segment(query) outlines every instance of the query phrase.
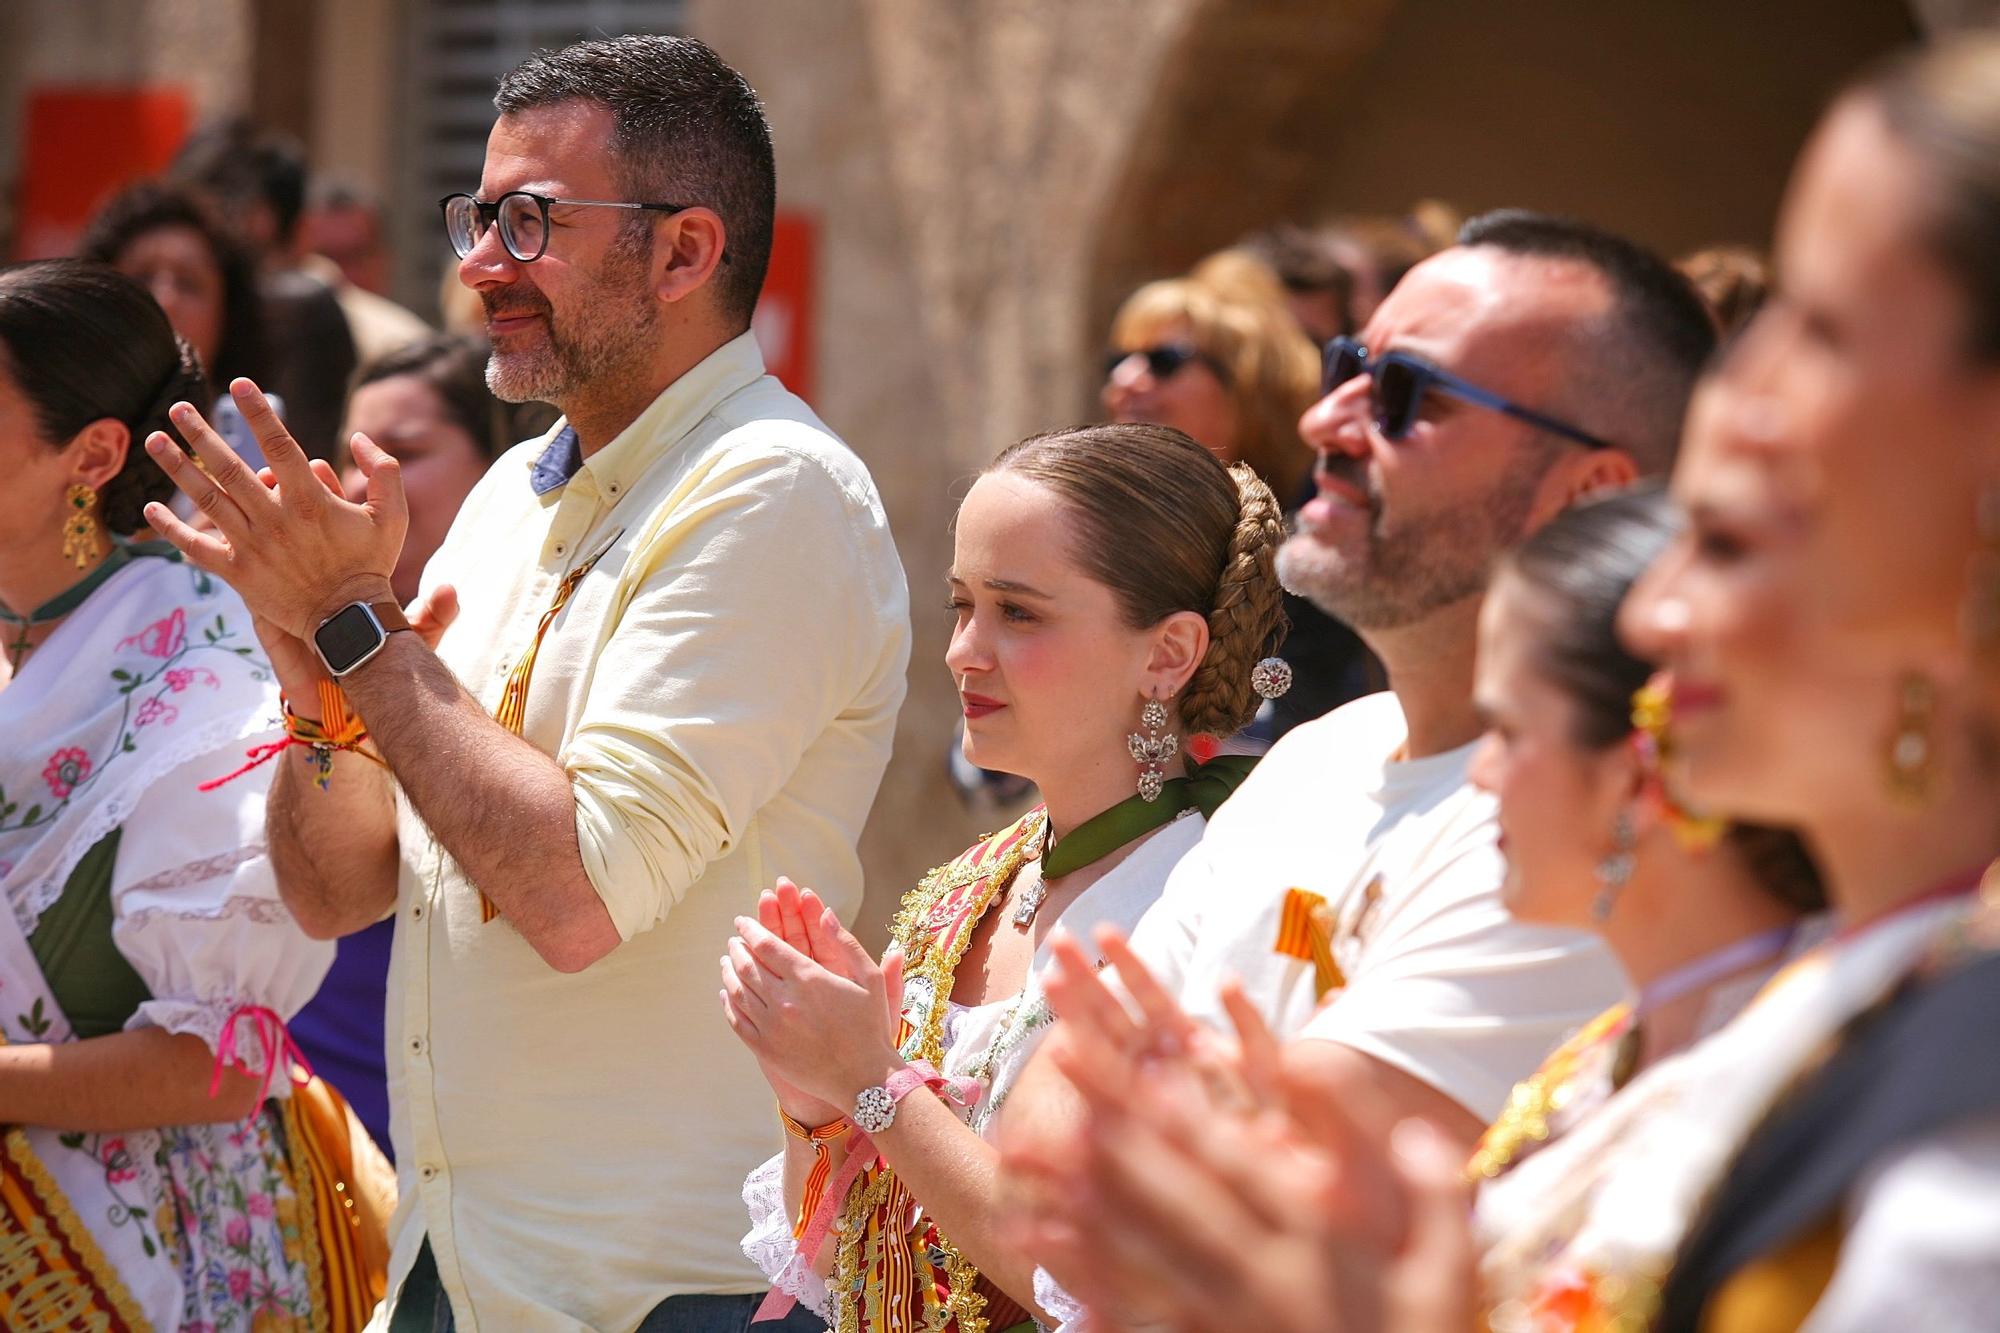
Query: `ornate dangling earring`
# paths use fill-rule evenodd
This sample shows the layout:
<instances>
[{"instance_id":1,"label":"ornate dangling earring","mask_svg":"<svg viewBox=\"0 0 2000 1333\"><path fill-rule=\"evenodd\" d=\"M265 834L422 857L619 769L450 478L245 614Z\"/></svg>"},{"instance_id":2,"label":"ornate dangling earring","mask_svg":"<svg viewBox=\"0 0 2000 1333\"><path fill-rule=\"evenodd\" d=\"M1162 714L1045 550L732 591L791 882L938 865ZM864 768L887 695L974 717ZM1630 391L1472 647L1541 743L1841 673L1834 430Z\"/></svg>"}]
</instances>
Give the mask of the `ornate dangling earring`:
<instances>
[{"instance_id":1,"label":"ornate dangling earring","mask_svg":"<svg viewBox=\"0 0 2000 1333\"><path fill-rule=\"evenodd\" d=\"M98 492L86 483L75 483L66 491L66 503L71 513L64 525L63 555L79 569L86 567L103 552L101 528L92 510L98 501Z\"/></svg>"},{"instance_id":2,"label":"ornate dangling earring","mask_svg":"<svg viewBox=\"0 0 2000 1333\"><path fill-rule=\"evenodd\" d=\"M1683 805L1669 790L1664 772L1674 753L1672 722L1674 704L1672 678L1667 672L1659 672L1635 693L1632 703L1632 743L1638 755L1649 793L1660 808L1681 845L1689 851L1701 851L1713 847L1727 830L1727 821L1700 814Z\"/></svg>"},{"instance_id":3,"label":"ornate dangling earring","mask_svg":"<svg viewBox=\"0 0 2000 1333\"><path fill-rule=\"evenodd\" d=\"M1932 681L1922 673L1910 672L1903 676L1897 686L1898 704L1897 721L1885 750L1885 782L1891 796L1899 803L1910 807L1921 806L1929 797L1932 785L1934 750L1931 735L1936 693Z\"/></svg>"},{"instance_id":4,"label":"ornate dangling earring","mask_svg":"<svg viewBox=\"0 0 2000 1333\"><path fill-rule=\"evenodd\" d=\"M1282 657L1270 656L1259 661L1252 669L1251 680L1253 691L1263 699L1273 701L1281 697L1290 690L1294 682L1294 671Z\"/></svg>"},{"instance_id":5,"label":"ornate dangling earring","mask_svg":"<svg viewBox=\"0 0 2000 1333\"><path fill-rule=\"evenodd\" d=\"M1158 800L1165 782L1164 765L1179 753L1179 737L1166 729L1169 720L1167 709L1159 699L1151 698L1143 707L1140 719L1148 734L1132 733L1128 735L1128 748L1132 757L1141 767L1138 783L1138 794L1147 802Z\"/></svg>"},{"instance_id":6,"label":"ornate dangling earring","mask_svg":"<svg viewBox=\"0 0 2000 1333\"><path fill-rule=\"evenodd\" d=\"M1629 810L1621 810L1613 823L1613 851L1601 860L1594 871L1600 887L1590 907L1592 919L1600 923L1608 920L1615 907L1617 899L1631 879L1635 866L1636 830Z\"/></svg>"}]
</instances>

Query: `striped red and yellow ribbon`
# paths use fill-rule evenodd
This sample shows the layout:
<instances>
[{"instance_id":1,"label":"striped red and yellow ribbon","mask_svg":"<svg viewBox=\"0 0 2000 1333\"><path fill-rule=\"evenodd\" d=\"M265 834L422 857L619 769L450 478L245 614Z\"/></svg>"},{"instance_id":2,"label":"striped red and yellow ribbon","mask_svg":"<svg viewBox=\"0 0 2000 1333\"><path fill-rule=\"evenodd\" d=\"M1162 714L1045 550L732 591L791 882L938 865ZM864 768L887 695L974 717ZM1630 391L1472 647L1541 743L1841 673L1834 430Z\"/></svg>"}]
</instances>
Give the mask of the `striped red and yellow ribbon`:
<instances>
[{"instance_id":1,"label":"striped red and yellow ribbon","mask_svg":"<svg viewBox=\"0 0 2000 1333\"><path fill-rule=\"evenodd\" d=\"M582 561L565 574L557 586L549 606L540 619L529 645L510 670L494 713L495 720L515 736L523 736L528 692L538 652L552 624L564 609L579 584L622 532L613 536L597 553ZM499 910L481 890L480 895L482 923L490 922L499 916Z\"/></svg>"},{"instance_id":2,"label":"striped red and yellow ribbon","mask_svg":"<svg viewBox=\"0 0 2000 1333\"><path fill-rule=\"evenodd\" d=\"M1275 950L1278 954L1313 963L1315 971L1316 998L1323 999L1328 994L1345 986L1345 976L1332 955L1333 919L1325 897L1300 888L1288 889L1283 903Z\"/></svg>"}]
</instances>

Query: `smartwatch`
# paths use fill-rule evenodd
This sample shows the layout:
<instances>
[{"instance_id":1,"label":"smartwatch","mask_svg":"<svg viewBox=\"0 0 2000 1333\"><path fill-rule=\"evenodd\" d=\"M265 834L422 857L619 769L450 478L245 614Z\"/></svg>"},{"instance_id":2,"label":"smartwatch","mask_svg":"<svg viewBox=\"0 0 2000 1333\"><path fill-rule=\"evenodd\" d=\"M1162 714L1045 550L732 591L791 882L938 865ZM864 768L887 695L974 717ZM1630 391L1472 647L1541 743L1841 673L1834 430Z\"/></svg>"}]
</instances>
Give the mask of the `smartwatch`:
<instances>
[{"instance_id":1,"label":"smartwatch","mask_svg":"<svg viewBox=\"0 0 2000 1333\"><path fill-rule=\"evenodd\" d=\"M357 602L351 603L324 620L311 636L314 647L329 673L336 679L346 676L376 655L386 643L389 633L412 629L399 605L393 599L373 603Z\"/></svg>"}]
</instances>

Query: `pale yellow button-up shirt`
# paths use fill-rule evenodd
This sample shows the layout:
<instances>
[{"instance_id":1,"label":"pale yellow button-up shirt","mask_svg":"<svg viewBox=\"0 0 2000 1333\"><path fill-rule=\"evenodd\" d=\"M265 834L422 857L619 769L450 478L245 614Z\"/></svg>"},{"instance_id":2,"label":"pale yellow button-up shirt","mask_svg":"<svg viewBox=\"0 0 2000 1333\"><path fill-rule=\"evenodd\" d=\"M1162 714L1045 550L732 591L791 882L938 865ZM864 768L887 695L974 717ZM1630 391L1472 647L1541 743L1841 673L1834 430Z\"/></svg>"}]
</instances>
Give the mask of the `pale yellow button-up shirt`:
<instances>
[{"instance_id":1,"label":"pale yellow button-up shirt","mask_svg":"<svg viewBox=\"0 0 2000 1333\"><path fill-rule=\"evenodd\" d=\"M490 711L566 571L603 551L545 637L533 673L523 734L570 773L584 867L624 941L609 956L574 976L552 971L503 918L482 924L478 892L404 802L399 825L403 858L386 1022L392 1119L402 1195L395 1228L390 1291L398 1290L426 1235L464 1333L633 1328L656 1303L675 1293L753 1293L764 1283L740 1252L743 1178L780 1143L770 1091L720 1015L718 964L733 922L781 872L817 888L843 913L858 907L863 882L855 846L889 756L909 652L907 587L875 486L862 463L771 376L748 334L724 346L672 386L565 484L538 496L530 472L556 432L508 452L473 492L425 577L458 588L462 613L440 643L439 656Z\"/></svg>"}]
</instances>

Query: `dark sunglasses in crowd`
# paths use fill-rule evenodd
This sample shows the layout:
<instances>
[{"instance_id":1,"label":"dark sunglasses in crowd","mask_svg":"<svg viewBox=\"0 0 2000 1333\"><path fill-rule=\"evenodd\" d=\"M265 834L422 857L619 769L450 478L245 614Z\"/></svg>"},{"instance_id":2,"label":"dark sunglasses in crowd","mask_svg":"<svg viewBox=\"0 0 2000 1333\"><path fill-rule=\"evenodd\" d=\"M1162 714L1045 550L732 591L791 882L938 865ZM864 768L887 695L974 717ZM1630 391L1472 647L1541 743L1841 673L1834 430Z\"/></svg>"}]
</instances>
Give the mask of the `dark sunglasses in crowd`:
<instances>
[{"instance_id":1,"label":"dark sunglasses in crowd","mask_svg":"<svg viewBox=\"0 0 2000 1333\"><path fill-rule=\"evenodd\" d=\"M533 262L546 252L549 236L549 207L596 207L659 212L671 215L691 206L666 203L640 203L556 198L524 191L509 191L489 204L468 193L452 193L439 201L450 245L460 260L468 256L496 221L504 249L519 263Z\"/></svg>"},{"instance_id":2,"label":"dark sunglasses in crowd","mask_svg":"<svg viewBox=\"0 0 2000 1333\"><path fill-rule=\"evenodd\" d=\"M1166 381L1192 362L1204 364L1226 383L1228 379L1224 366L1189 342L1181 341L1125 350L1111 350L1105 356L1104 377L1108 380L1119 367L1132 357L1144 357L1147 374L1156 381Z\"/></svg>"},{"instance_id":3,"label":"dark sunglasses in crowd","mask_svg":"<svg viewBox=\"0 0 2000 1333\"><path fill-rule=\"evenodd\" d=\"M1506 414L1593 449L1614 448L1611 443L1573 426L1470 383L1417 356L1396 350L1373 358L1358 340L1343 336L1328 341L1323 352L1322 397L1361 374L1370 376L1376 427L1391 442L1404 440L1417 422L1426 392L1437 391L1480 407Z\"/></svg>"}]
</instances>

